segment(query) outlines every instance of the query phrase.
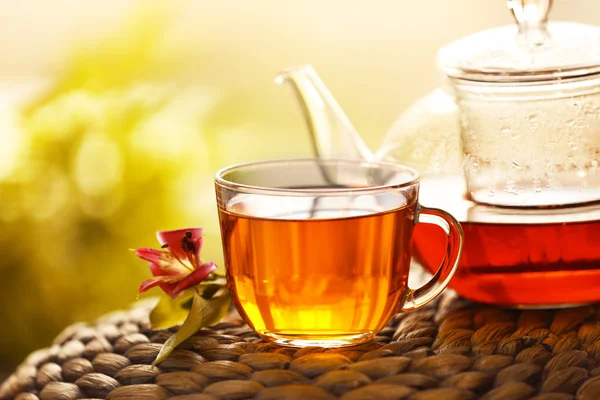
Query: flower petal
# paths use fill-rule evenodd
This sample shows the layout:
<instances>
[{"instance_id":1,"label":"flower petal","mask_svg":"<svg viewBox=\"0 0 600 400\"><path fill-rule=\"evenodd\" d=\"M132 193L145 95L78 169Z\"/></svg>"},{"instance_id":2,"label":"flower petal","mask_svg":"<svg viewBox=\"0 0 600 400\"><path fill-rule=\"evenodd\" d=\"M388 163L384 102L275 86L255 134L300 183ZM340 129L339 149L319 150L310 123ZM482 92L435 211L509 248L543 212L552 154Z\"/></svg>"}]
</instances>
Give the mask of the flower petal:
<instances>
[{"instance_id":1,"label":"flower petal","mask_svg":"<svg viewBox=\"0 0 600 400\"><path fill-rule=\"evenodd\" d=\"M139 288L139 292L137 293L142 293L152 288L157 286L162 282L164 282L165 277L163 276L158 276L146 280L141 283Z\"/></svg>"},{"instance_id":2,"label":"flower petal","mask_svg":"<svg viewBox=\"0 0 600 400\"><path fill-rule=\"evenodd\" d=\"M184 277L189 273L189 269L184 269L180 267L179 269L175 268L163 268L158 265L153 263L149 263L149 267L154 277L161 276L167 276L176 277L181 276L180 280Z\"/></svg>"},{"instance_id":3,"label":"flower petal","mask_svg":"<svg viewBox=\"0 0 600 400\"><path fill-rule=\"evenodd\" d=\"M155 264L160 264L164 252L162 251L150 248L138 248L140 249L135 249L135 254L139 257L145 260Z\"/></svg>"},{"instance_id":4,"label":"flower petal","mask_svg":"<svg viewBox=\"0 0 600 400\"><path fill-rule=\"evenodd\" d=\"M203 228L188 228L184 229L181 229L157 232L157 238L161 246L168 245L168 249L180 259L187 259L187 253L183 250L181 245L183 236L184 237L188 231L192 234L190 240L196 244L197 254L199 253L203 243Z\"/></svg>"},{"instance_id":5,"label":"flower petal","mask_svg":"<svg viewBox=\"0 0 600 400\"><path fill-rule=\"evenodd\" d=\"M170 276L156 276L141 283L139 288L138 295L154 287L158 286L168 295L173 298L177 297L181 293L174 293L174 290L178 284L179 280Z\"/></svg>"},{"instance_id":6,"label":"flower petal","mask_svg":"<svg viewBox=\"0 0 600 400\"><path fill-rule=\"evenodd\" d=\"M210 261L201 265L190 274L177 283L173 291L173 294L178 295L185 290L198 284L208 277L217 267L214 262Z\"/></svg>"},{"instance_id":7,"label":"flower petal","mask_svg":"<svg viewBox=\"0 0 600 400\"><path fill-rule=\"evenodd\" d=\"M201 267L202 263L200 256L200 252L203 245L203 243L204 239L202 235L192 241L196 250L195 254L188 255L188 259L190 259L190 261L194 266L195 270Z\"/></svg>"},{"instance_id":8,"label":"flower petal","mask_svg":"<svg viewBox=\"0 0 600 400\"><path fill-rule=\"evenodd\" d=\"M174 290L177 284L173 283L170 283L160 282L159 285L162 290L169 296L172 298L174 298L178 297L181 293L174 294Z\"/></svg>"},{"instance_id":9,"label":"flower petal","mask_svg":"<svg viewBox=\"0 0 600 400\"><path fill-rule=\"evenodd\" d=\"M191 272L194 267L184 260L185 265L178 261L172 253L168 251L148 248L141 248L135 250L136 255L141 258L148 261L156 267L163 271L153 272L153 275L168 275L187 274Z\"/></svg>"}]
</instances>

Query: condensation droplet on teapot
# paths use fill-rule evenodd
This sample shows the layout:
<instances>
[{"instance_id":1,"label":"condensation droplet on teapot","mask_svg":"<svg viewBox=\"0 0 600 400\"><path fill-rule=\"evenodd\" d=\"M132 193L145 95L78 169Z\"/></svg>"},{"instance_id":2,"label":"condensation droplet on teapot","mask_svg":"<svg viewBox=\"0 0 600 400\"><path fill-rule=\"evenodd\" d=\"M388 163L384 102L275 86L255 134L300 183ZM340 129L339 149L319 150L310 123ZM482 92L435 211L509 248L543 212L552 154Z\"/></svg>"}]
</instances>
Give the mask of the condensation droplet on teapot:
<instances>
[{"instance_id":1,"label":"condensation droplet on teapot","mask_svg":"<svg viewBox=\"0 0 600 400\"><path fill-rule=\"evenodd\" d=\"M476 172L479 167L479 160L477 157L473 156L468 156L467 161L467 162L469 165L470 169L471 169L474 171L472 172Z\"/></svg>"},{"instance_id":2,"label":"condensation droplet on teapot","mask_svg":"<svg viewBox=\"0 0 600 400\"><path fill-rule=\"evenodd\" d=\"M509 194L512 194L517 195L517 185L515 181L513 179L509 178L506 181L504 188L504 191Z\"/></svg>"},{"instance_id":3,"label":"condensation droplet on teapot","mask_svg":"<svg viewBox=\"0 0 600 400\"><path fill-rule=\"evenodd\" d=\"M523 169L522 165L518 162L516 161L512 161L511 164L511 168L514 170L521 171Z\"/></svg>"},{"instance_id":4,"label":"condensation droplet on teapot","mask_svg":"<svg viewBox=\"0 0 600 400\"><path fill-rule=\"evenodd\" d=\"M576 108L581 108L584 103L582 102L584 101L579 100L575 100L572 102L572 106Z\"/></svg>"},{"instance_id":5,"label":"condensation droplet on teapot","mask_svg":"<svg viewBox=\"0 0 600 400\"><path fill-rule=\"evenodd\" d=\"M589 118L598 119L600 112L600 107L592 102L591 102L584 104L583 111L585 118Z\"/></svg>"},{"instance_id":6,"label":"condensation droplet on teapot","mask_svg":"<svg viewBox=\"0 0 600 400\"><path fill-rule=\"evenodd\" d=\"M544 176L546 180L547 184L545 186L546 188L550 187L551 183L554 178L554 168L550 168L545 171Z\"/></svg>"},{"instance_id":7,"label":"condensation droplet on teapot","mask_svg":"<svg viewBox=\"0 0 600 400\"><path fill-rule=\"evenodd\" d=\"M531 123L537 123L539 120L539 114L537 113L533 113L529 115L528 115L526 119Z\"/></svg>"},{"instance_id":8,"label":"condensation droplet on teapot","mask_svg":"<svg viewBox=\"0 0 600 400\"><path fill-rule=\"evenodd\" d=\"M569 148L573 151L577 151L579 147L577 142L573 141L569 141Z\"/></svg>"},{"instance_id":9,"label":"condensation droplet on teapot","mask_svg":"<svg viewBox=\"0 0 600 400\"><path fill-rule=\"evenodd\" d=\"M536 177L533 178L533 186L536 193L540 193L542 190L542 184L540 178L536 176Z\"/></svg>"}]
</instances>

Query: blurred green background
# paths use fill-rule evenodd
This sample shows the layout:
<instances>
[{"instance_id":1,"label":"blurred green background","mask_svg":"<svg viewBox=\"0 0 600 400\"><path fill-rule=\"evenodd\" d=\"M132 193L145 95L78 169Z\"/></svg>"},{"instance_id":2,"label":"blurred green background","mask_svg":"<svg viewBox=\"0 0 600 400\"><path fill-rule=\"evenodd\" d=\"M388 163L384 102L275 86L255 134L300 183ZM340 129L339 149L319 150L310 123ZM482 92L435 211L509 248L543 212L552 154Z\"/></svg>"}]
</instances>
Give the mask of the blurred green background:
<instances>
[{"instance_id":1,"label":"blurred green background","mask_svg":"<svg viewBox=\"0 0 600 400\"><path fill-rule=\"evenodd\" d=\"M0 199L0 327L0 379L31 351L44 346L68 323L89 319L134 301L138 284L149 275L145 263L135 258L127 249L156 245L155 230L204 225L206 232L204 258L223 264L212 182L215 170L228 164L259 159L311 156L310 143L292 92L273 84L274 75L282 68L301 63L312 63L371 147L376 147L393 121L411 103L440 85L441 76L435 65L435 52L448 41L486 28L513 22L504 1L458 0L301 1L205 1L107 0L96 2L73 0L23 0L18 2L0 1ZM600 24L600 5L596 1L555 1L551 18Z\"/></svg>"}]
</instances>

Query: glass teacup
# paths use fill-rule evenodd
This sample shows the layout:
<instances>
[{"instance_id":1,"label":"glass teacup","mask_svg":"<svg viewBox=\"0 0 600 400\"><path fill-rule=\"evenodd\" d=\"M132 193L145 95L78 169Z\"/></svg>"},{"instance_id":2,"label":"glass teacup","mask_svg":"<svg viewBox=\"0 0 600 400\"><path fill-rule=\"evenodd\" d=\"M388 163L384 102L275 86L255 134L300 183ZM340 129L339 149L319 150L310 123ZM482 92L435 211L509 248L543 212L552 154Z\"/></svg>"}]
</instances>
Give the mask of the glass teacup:
<instances>
[{"instance_id":1,"label":"glass teacup","mask_svg":"<svg viewBox=\"0 0 600 400\"><path fill-rule=\"evenodd\" d=\"M217 173L215 183L228 284L234 303L244 320L265 339L292 346L321 346L328 347L358 344L370 339L387 324L395 313L413 310L431 301L443 291L456 270L462 249L463 235L459 223L447 212L418 205L419 176L414 170L397 164L361 161L304 159L257 162L227 167ZM448 235L446 254L438 271L427 284L414 290L408 287L413 228L418 221L439 225Z\"/></svg>"}]
</instances>

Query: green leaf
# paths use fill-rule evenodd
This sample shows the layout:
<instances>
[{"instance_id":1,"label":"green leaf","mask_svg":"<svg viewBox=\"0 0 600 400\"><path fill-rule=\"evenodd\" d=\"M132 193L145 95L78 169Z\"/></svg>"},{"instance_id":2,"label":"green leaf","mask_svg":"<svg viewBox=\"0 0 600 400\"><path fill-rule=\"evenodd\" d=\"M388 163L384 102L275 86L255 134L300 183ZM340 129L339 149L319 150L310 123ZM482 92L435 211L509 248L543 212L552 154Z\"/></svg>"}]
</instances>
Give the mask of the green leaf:
<instances>
[{"instance_id":1,"label":"green leaf","mask_svg":"<svg viewBox=\"0 0 600 400\"><path fill-rule=\"evenodd\" d=\"M183 323L190 312L193 296L192 290L187 290L175 299L163 293L155 307L152 310L149 317L152 328L156 330L161 329L166 329Z\"/></svg>"},{"instance_id":2,"label":"green leaf","mask_svg":"<svg viewBox=\"0 0 600 400\"><path fill-rule=\"evenodd\" d=\"M213 298L217 292L218 293L223 287L221 285L215 284L209 284L205 285L202 285L198 287L198 291L203 299L209 300Z\"/></svg>"},{"instance_id":3,"label":"green leaf","mask_svg":"<svg viewBox=\"0 0 600 400\"><path fill-rule=\"evenodd\" d=\"M215 293L211 298L207 299L202 296L198 287L192 289L193 295L193 302L187 318L186 318L178 332L169 338L162 347L153 364L156 365L162 361L181 343L196 333L200 328L213 325L217 323L227 314L230 304L230 298L228 290L223 288Z\"/></svg>"},{"instance_id":4,"label":"green leaf","mask_svg":"<svg viewBox=\"0 0 600 400\"><path fill-rule=\"evenodd\" d=\"M219 275L214 272L212 272L206 279L199 284L200 286L207 285L215 284L223 286L225 286L227 282L225 276L223 275Z\"/></svg>"}]
</instances>

